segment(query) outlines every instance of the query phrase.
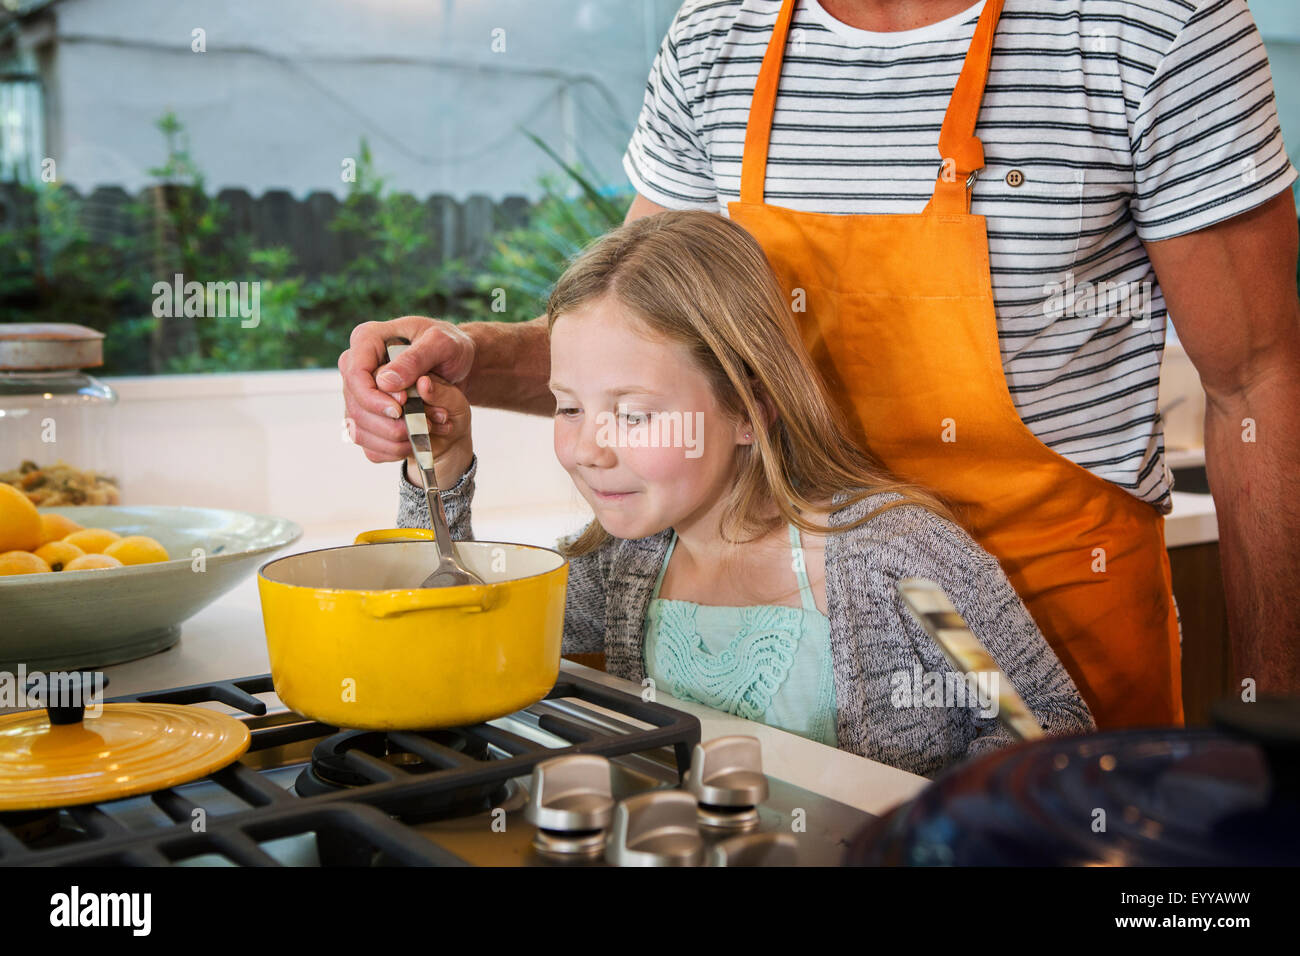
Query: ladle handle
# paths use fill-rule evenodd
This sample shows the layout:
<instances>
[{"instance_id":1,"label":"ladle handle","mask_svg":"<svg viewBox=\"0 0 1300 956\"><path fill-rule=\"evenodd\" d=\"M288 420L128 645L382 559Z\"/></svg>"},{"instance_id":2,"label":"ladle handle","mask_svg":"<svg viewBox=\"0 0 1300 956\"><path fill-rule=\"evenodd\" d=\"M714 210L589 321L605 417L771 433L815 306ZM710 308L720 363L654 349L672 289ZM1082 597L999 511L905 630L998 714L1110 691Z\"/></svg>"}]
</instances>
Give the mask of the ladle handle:
<instances>
[{"instance_id":1,"label":"ladle handle","mask_svg":"<svg viewBox=\"0 0 1300 956\"><path fill-rule=\"evenodd\" d=\"M940 649L954 670L969 677L982 677L996 687L997 718L1018 740L1033 740L1044 736L1043 729L994 659L981 644L938 584L927 579L913 577L902 579L895 584L907 609Z\"/></svg>"},{"instance_id":2,"label":"ladle handle","mask_svg":"<svg viewBox=\"0 0 1300 956\"><path fill-rule=\"evenodd\" d=\"M402 411L417 466L421 474L427 501L431 526L440 555L454 555L453 545L438 487L427 417L424 404L419 395L417 387L413 384L404 391L406 396ZM390 363L411 345L405 337L393 337L384 341Z\"/></svg>"}]
</instances>

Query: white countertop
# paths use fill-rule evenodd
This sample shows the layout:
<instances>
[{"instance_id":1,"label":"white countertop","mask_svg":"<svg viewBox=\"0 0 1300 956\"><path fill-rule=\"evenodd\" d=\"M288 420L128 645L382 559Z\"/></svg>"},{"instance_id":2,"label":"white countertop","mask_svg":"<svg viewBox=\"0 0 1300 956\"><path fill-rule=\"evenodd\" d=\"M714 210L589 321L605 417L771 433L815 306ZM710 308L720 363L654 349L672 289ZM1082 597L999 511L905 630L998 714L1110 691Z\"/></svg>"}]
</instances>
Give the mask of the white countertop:
<instances>
[{"instance_id":1,"label":"white countertop","mask_svg":"<svg viewBox=\"0 0 1300 956\"><path fill-rule=\"evenodd\" d=\"M1165 527L1166 548L1172 548L1218 541L1217 519L1213 498L1208 494L1195 494L1173 491L1172 496L1172 512L1166 516ZM1205 466L1206 460L1204 446L1166 448L1166 466L1171 469Z\"/></svg>"},{"instance_id":2,"label":"white countertop","mask_svg":"<svg viewBox=\"0 0 1300 956\"><path fill-rule=\"evenodd\" d=\"M1166 516L1165 527L1166 548L1172 548L1218 541L1218 530L1216 513L1213 498L1207 494L1193 494L1174 491L1172 495L1173 512Z\"/></svg>"},{"instance_id":3,"label":"white countertop","mask_svg":"<svg viewBox=\"0 0 1300 956\"><path fill-rule=\"evenodd\" d=\"M180 641L169 650L139 660L103 669L110 682L109 697L266 673L270 671L255 575L251 576L184 624ZM698 716L703 740L730 734L748 734L761 739L765 771L772 776L877 815L914 796L929 782L924 778L751 721L658 693L657 702ZM286 554L351 543L360 529L353 522L345 525L321 525L308 529L300 540L281 553ZM641 686L565 660L562 667L609 686L640 696Z\"/></svg>"}]
</instances>

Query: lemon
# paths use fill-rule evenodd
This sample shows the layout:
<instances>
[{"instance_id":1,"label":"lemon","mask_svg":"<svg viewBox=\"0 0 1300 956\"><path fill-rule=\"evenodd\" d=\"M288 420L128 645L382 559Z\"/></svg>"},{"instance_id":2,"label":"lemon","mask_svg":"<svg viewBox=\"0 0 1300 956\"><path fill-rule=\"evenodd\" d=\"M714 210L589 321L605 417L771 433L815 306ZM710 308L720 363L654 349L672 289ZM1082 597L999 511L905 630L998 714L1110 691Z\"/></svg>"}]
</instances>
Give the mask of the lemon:
<instances>
[{"instance_id":1,"label":"lemon","mask_svg":"<svg viewBox=\"0 0 1300 956\"><path fill-rule=\"evenodd\" d=\"M51 571L50 567L42 558L31 552L20 550L11 550L0 554L0 576L47 572Z\"/></svg>"},{"instance_id":2,"label":"lemon","mask_svg":"<svg viewBox=\"0 0 1300 956\"><path fill-rule=\"evenodd\" d=\"M74 571L92 569L103 569L121 567L122 563L116 558L101 553L89 553L76 558L64 565L63 571Z\"/></svg>"},{"instance_id":3,"label":"lemon","mask_svg":"<svg viewBox=\"0 0 1300 956\"><path fill-rule=\"evenodd\" d=\"M42 544L58 541L70 534L83 528L80 524L62 515L50 513L45 513L40 515L43 533Z\"/></svg>"},{"instance_id":4,"label":"lemon","mask_svg":"<svg viewBox=\"0 0 1300 956\"><path fill-rule=\"evenodd\" d=\"M159 542L150 537L141 535L132 535L113 542L103 549L102 553L118 559L124 565L135 565L170 560L168 553Z\"/></svg>"},{"instance_id":5,"label":"lemon","mask_svg":"<svg viewBox=\"0 0 1300 956\"><path fill-rule=\"evenodd\" d=\"M91 528L76 531L66 536L61 540L77 547L87 554L98 553L103 553L108 546L116 541L120 540L120 535L107 529Z\"/></svg>"},{"instance_id":6,"label":"lemon","mask_svg":"<svg viewBox=\"0 0 1300 956\"><path fill-rule=\"evenodd\" d=\"M41 515L23 492L6 483L0 482L0 552L16 551L32 551L43 543Z\"/></svg>"},{"instance_id":7,"label":"lemon","mask_svg":"<svg viewBox=\"0 0 1300 956\"><path fill-rule=\"evenodd\" d=\"M52 571L61 571L67 563L84 554L82 550L76 546L63 541L54 541L43 545L34 552L36 556L45 561Z\"/></svg>"}]
</instances>

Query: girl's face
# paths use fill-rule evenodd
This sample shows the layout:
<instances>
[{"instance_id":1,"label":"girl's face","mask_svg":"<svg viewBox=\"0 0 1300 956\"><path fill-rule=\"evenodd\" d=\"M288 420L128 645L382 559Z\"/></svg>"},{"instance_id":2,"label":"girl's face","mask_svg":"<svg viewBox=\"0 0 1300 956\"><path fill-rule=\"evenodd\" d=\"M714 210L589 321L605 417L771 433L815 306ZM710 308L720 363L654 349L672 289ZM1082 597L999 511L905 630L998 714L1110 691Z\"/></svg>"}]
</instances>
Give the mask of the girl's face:
<instances>
[{"instance_id":1,"label":"girl's face","mask_svg":"<svg viewBox=\"0 0 1300 956\"><path fill-rule=\"evenodd\" d=\"M640 323L610 297L558 318L551 329L551 389L557 400L554 435L556 456L609 534L629 540L653 535L671 526L679 529L710 513L734 480L734 453L748 428L725 418L703 373L698 370L685 347L649 338Z\"/></svg>"}]
</instances>

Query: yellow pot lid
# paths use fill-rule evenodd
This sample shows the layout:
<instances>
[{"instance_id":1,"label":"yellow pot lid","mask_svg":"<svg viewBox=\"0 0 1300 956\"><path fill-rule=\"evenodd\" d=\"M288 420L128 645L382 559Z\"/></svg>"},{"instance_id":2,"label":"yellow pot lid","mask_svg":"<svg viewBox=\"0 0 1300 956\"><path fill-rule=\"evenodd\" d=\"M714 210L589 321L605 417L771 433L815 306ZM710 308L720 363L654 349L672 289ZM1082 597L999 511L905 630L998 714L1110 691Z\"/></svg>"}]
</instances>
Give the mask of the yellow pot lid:
<instances>
[{"instance_id":1,"label":"yellow pot lid","mask_svg":"<svg viewBox=\"0 0 1300 956\"><path fill-rule=\"evenodd\" d=\"M33 810L107 801L154 791L203 777L233 762L248 749L251 737L246 726L237 719L203 707L144 703L102 704L102 713L71 724L51 725L44 709L0 716L0 811Z\"/></svg>"}]
</instances>

